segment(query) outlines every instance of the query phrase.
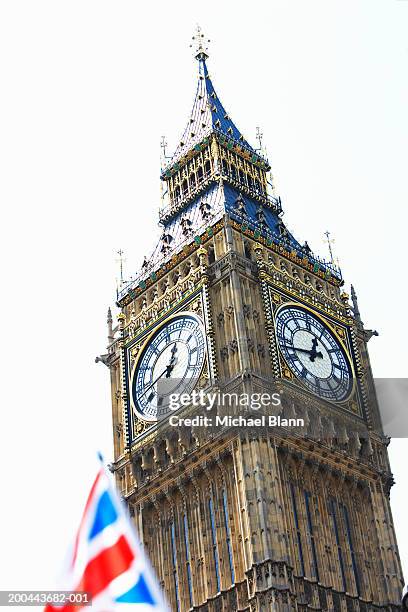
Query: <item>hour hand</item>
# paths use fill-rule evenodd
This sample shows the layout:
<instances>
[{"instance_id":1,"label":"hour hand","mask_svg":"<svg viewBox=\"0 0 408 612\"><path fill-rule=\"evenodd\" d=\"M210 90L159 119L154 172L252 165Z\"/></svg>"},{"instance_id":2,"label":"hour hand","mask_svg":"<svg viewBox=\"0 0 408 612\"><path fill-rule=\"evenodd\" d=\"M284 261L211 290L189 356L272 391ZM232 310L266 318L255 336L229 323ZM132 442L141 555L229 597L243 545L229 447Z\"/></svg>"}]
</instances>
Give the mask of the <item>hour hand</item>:
<instances>
[{"instance_id":1,"label":"hour hand","mask_svg":"<svg viewBox=\"0 0 408 612\"><path fill-rule=\"evenodd\" d=\"M165 374L166 378L169 378L174 368L177 363L177 359L176 355L177 351L177 344L174 344L171 351L171 358L169 364L166 368L166 372Z\"/></svg>"},{"instance_id":2,"label":"hour hand","mask_svg":"<svg viewBox=\"0 0 408 612\"><path fill-rule=\"evenodd\" d=\"M167 367L166 370L165 377L168 378L170 377L172 372L174 368L177 363L177 359L175 358L173 359Z\"/></svg>"},{"instance_id":3,"label":"hour hand","mask_svg":"<svg viewBox=\"0 0 408 612\"><path fill-rule=\"evenodd\" d=\"M312 343L312 349L310 352L310 359L313 363L316 357L323 358L323 356L321 352L316 350L318 343L317 338L313 338Z\"/></svg>"}]
</instances>

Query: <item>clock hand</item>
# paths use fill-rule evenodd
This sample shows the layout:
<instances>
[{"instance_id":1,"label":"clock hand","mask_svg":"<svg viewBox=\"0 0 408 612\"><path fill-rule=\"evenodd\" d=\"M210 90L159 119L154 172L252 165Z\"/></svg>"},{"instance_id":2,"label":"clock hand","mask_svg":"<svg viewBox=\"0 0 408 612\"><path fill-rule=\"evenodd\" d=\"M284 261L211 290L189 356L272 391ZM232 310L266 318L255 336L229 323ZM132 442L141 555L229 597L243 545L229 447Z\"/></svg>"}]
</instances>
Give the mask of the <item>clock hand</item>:
<instances>
[{"instance_id":1,"label":"clock hand","mask_svg":"<svg viewBox=\"0 0 408 612\"><path fill-rule=\"evenodd\" d=\"M296 351L306 353L310 355L312 352L312 350L305 349L298 347L296 347L288 345L282 345L283 347L292 349Z\"/></svg>"},{"instance_id":2,"label":"clock hand","mask_svg":"<svg viewBox=\"0 0 408 612\"><path fill-rule=\"evenodd\" d=\"M292 347L295 351L300 352L302 352L310 355L311 354L311 350L304 349L296 347Z\"/></svg>"},{"instance_id":3,"label":"clock hand","mask_svg":"<svg viewBox=\"0 0 408 612\"><path fill-rule=\"evenodd\" d=\"M153 382L148 385L137 399L139 399L146 394L148 390L156 384L165 374L168 379L170 376L172 371L177 363L177 359L175 355L177 351L177 345L175 344L171 350L172 356L169 364L163 371ZM152 400L152 394L150 394L148 401Z\"/></svg>"},{"instance_id":4,"label":"clock hand","mask_svg":"<svg viewBox=\"0 0 408 612\"><path fill-rule=\"evenodd\" d=\"M175 343L171 351L172 355L170 362L166 369L166 378L169 378L174 368L177 363L176 352L177 354L177 346Z\"/></svg>"},{"instance_id":5,"label":"clock hand","mask_svg":"<svg viewBox=\"0 0 408 612\"><path fill-rule=\"evenodd\" d=\"M150 383L138 397L137 399L139 399L144 395L146 394L149 389L155 385L158 381L168 370L169 366L168 365L159 376L151 383Z\"/></svg>"},{"instance_id":6,"label":"clock hand","mask_svg":"<svg viewBox=\"0 0 408 612\"><path fill-rule=\"evenodd\" d=\"M309 354L311 361L314 361L315 357L323 358L323 354L319 351L318 352L311 350L295 347L288 345L282 345L283 347L292 349L298 352L302 352L308 354Z\"/></svg>"},{"instance_id":7,"label":"clock hand","mask_svg":"<svg viewBox=\"0 0 408 612\"><path fill-rule=\"evenodd\" d=\"M151 388L154 384L158 382L163 375L164 373L166 378L169 378L174 368L177 363L177 358L173 357L170 363L166 368L166 369L147 389ZM148 403L149 402L153 399L154 395L154 391L152 391L147 399ZM158 401L163 398L158 397Z\"/></svg>"},{"instance_id":8,"label":"clock hand","mask_svg":"<svg viewBox=\"0 0 408 612\"><path fill-rule=\"evenodd\" d=\"M318 355L321 358L323 358L323 356L321 352L319 351L318 353L316 350L318 343L317 338L314 337L312 340L312 349L310 353L310 359L313 363Z\"/></svg>"}]
</instances>

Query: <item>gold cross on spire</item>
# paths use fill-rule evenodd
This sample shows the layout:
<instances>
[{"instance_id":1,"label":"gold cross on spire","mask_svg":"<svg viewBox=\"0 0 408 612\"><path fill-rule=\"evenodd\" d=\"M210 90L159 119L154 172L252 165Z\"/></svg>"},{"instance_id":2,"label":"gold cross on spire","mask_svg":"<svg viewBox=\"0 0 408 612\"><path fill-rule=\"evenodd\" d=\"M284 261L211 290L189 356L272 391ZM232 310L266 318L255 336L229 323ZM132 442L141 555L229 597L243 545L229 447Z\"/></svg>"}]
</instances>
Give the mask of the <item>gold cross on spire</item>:
<instances>
[{"instance_id":1,"label":"gold cross on spire","mask_svg":"<svg viewBox=\"0 0 408 612\"><path fill-rule=\"evenodd\" d=\"M195 58L199 60L204 60L208 58L208 54L207 53L210 40L206 38L199 24L197 24L195 34L192 38L193 43L189 47L195 47Z\"/></svg>"}]
</instances>

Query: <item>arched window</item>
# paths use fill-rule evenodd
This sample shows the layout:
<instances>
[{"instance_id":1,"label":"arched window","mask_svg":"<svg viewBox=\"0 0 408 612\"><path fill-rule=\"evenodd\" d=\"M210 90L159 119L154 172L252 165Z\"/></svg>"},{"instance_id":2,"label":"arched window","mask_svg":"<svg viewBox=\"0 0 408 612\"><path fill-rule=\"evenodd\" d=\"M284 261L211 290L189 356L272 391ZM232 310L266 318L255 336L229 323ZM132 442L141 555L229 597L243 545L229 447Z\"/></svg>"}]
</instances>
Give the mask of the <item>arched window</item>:
<instances>
[{"instance_id":1,"label":"arched window","mask_svg":"<svg viewBox=\"0 0 408 612\"><path fill-rule=\"evenodd\" d=\"M225 489L223 489L222 494L224 521L226 541L231 578L231 584L235 584L235 575L233 561L233 553L232 548L231 535L229 523L229 519L228 504L227 495Z\"/></svg>"},{"instance_id":2,"label":"arched window","mask_svg":"<svg viewBox=\"0 0 408 612\"><path fill-rule=\"evenodd\" d=\"M191 189L194 189L196 185L196 178L194 173L193 172L190 176L190 183Z\"/></svg>"},{"instance_id":3,"label":"arched window","mask_svg":"<svg viewBox=\"0 0 408 612\"><path fill-rule=\"evenodd\" d=\"M206 161L205 166L205 174L207 178L210 175L211 171L211 166L210 161Z\"/></svg>"},{"instance_id":4,"label":"arched window","mask_svg":"<svg viewBox=\"0 0 408 612\"><path fill-rule=\"evenodd\" d=\"M319 581L319 576L318 561L316 547L314 529L312 517L311 506L312 497L309 491L305 491L304 495L306 511L307 525L308 537L312 554L312 577L318 581Z\"/></svg>"},{"instance_id":5,"label":"arched window","mask_svg":"<svg viewBox=\"0 0 408 612\"><path fill-rule=\"evenodd\" d=\"M182 187L183 195L186 195L188 190L188 187L187 180L183 180Z\"/></svg>"},{"instance_id":6,"label":"arched window","mask_svg":"<svg viewBox=\"0 0 408 612\"><path fill-rule=\"evenodd\" d=\"M210 520L211 532L212 550L213 554L214 566L216 580L217 592L221 591L220 571L219 566L219 557L217 540L215 519L213 501L211 496L208 501L208 505Z\"/></svg>"},{"instance_id":7,"label":"arched window","mask_svg":"<svg viewBox=\"0 0 408 612\"><path fill-rule=\"evenodd\" d=\"M203 171L202 166L199 166L198 170L197 171L197 175L198 181L201 181L203 177Z\"/></svg>"},{"instance_id":8,"label":"arched window","mask_svg":"<svg viewBox=\"0 0 408 612\"><path fill-rule=\"evenodd\" d=\"M215 262L215 252L214 247L209 247L208 252L208 262L210 265Z\"/></svg>"},{"instance_id":9,"label":"arched window","mask_svg":"<svg viewBox=\"0 0 408 612\"><path fill-rule=\"evenodd\" d=\"M359 574L354 546L353 542L353 538L349 516L347 507L343 504L339 504L343 514L343 515L348 545L352 563L352 567L355 580L356 591L359 597L361 593Z\"/></svg>"},{"instance_id":10,"label":"arched window","mask_svg":"<svg viewBox=\"0 0 408 612\"><path fill-rule=\"evenodd\" d=\"M177 561L177 548L174 522L172 521L170 524L171 551L172 570L173 574L174 590L176 605L177 612L179 612L181 608L180 609L179 586L178 574Z\"/></svg>"},{"instance_id":11,"label":"arched window","mask_svg":"<svg viewBox=\"0 0 408 612\"><path fill-rule=\"evenodd\" d=\"M295 523L296 535L297 546L301 572L302 576L305 576L304 556L303 555L302 540L300 527L299 523L299 519L296 501L296 497L294 485L290 482L290 487L292 504L293 514Z\"/></svg>"},{"instance_id":12,"label":"arched window","mask_svg":"<svg viewBox=\"0 0 408 612\"><path fill-rule=\"evenodd\" d=\"M188 520L186 513L183 516L183 523L184 539L185 549L186 567L188 587L189 595L189 599L190 607L194 606L193 605L193 592L192 583L191 566L191 562L189 540Z\"/></svg>"},{"instance_id":13,"label":"arched window","mask_svg":"<svg viewBox=\"0 0 408 612\"><path fill-rule=\"evenodd\" d=\"M343 590L347 593L347 583L344 565L344 554L341 542L340 535L336 513L336 503L334 499L331 499L329 503L329 513L331 517L332 524L336 542L338 559L342 578L342 582Z\"/></svg>"},{"instance_id":14,"label":"arched window","mask_svg":"<svg viewBox=\"0 0 408 612\"><path fill-rule=\"evenodd\" d=\"M244 243L244 256L249 259L251 259L251 250L249 242L245 240Z\"/></svg>"}]
</instances>

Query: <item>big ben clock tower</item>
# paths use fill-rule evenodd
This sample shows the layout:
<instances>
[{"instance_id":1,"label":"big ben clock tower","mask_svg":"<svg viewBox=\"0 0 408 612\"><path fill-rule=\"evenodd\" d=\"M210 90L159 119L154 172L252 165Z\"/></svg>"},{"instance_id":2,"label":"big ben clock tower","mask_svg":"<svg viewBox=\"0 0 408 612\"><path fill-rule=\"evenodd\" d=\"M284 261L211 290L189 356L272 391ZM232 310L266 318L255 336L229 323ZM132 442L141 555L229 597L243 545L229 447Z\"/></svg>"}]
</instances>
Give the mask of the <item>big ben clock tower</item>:
<instances>
[{"instance_id":1,"label":"big ben clock tower","mask_svg":"<svg viewBox=\"0 0 408 612\"><path fill-rule=\"evenodd\" d=\"M114 451L112 470L172 609L176 612L332 610L336 612L366 612L400 610L402 575L389 501L392 479L367 350L370 332L363 328L354 291L350 305L339 269L315 256L307 244L300 244L283 223L281 200L273 191L268 160L248 143L222 105L207 68L207 51L199 34L197 54L198 88L186 131L161 175L167 202L160 210L161 239L135 280L123 287L118 297L118 324L114 326L109 315L109 345L104 360L111 372ZM232 428L171 426L167 417L169 395L191 393L195 389L207 393L279 391L281 404L270 411L283 417L281 428ZM194 416L191 405L184 405L176 414ZM300 429L285 427L292 419L302 424Z\"/></svg>"}]
</instances>

